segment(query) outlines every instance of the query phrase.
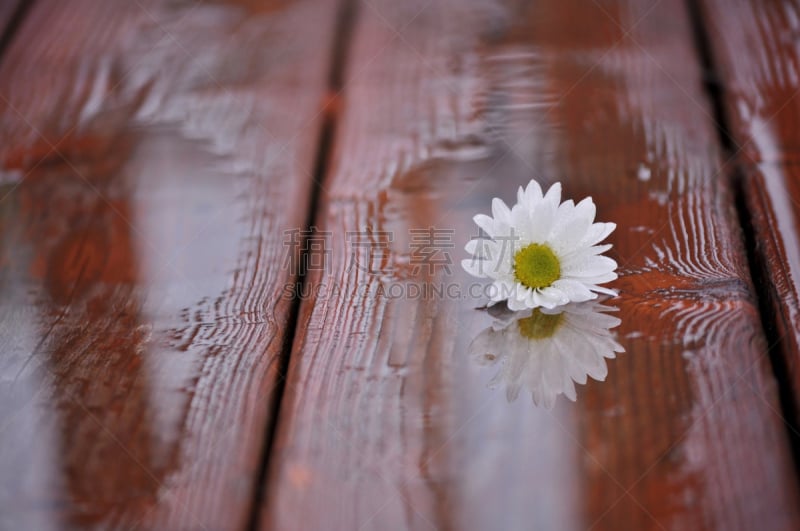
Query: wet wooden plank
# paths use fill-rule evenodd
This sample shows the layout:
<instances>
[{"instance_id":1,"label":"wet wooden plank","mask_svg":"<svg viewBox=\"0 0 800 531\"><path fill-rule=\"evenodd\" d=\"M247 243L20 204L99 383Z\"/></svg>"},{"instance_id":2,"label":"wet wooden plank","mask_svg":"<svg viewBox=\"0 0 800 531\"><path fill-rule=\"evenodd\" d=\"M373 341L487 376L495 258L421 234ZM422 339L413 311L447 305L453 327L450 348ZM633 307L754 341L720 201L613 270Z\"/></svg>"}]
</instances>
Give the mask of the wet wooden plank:
<instances>
[{"instance_id":1,"label":"wet wooden plank","mask_svg":"<svg viewBox=\"0 0 800 531\"><path fill-rule=\"evenodd\" d=\"M800 26L800 5L796 2L738 0L733 2L703 0L702 11L710 36L710 46L723 90L722 95L736 156L731 161L731 170L740 172L743 182L745 202L751 219L758 255L762 263L764 282L757 287L759 292L769 299L773 313L775 338L780 338L787 379L793 387L795 397L800 395L800 197L798 127L800 115L800 74L798 68L800 57L795 42ZM798 419L791 419L796 427Z\"/></svg>"},{"instance_id":2,"label":"wet wooden plank","mask_svg":"<svg viewBox=\"0 0 800 531\"><path fill-rule=\"evenodd\" d=\"M295 273L285 266L284 231L305 224L326 89L337 1L253 2L39 0L0 64L0 465L0 527L7 529L243 529L250 515L277 378L278 361L288 330L291 301L280 294Z\"/></svg>"},{"instance_id":3,"label":"wet wooden plank","mask_svg":"<svg viewBox=\"0 0 800 531\"><path fill-rule=\"evenodd\" d=\"M3 0L0 4L0 34L4 34L9 30L9 26L14 15L18 8L23 5L24 0Z\"/></svg>"},{"instance_id":4,"label":"wet wooden plank","mask_svg":"<svg viewBox=\"0 0 800 531\"><path fill-rule=\"evenodd\" d=\"M348 529L597 529L789 529L798 526L798 493L786 437L778 417L776 393L729 183L720 174L720 150L683 1L626 2L542 1L533 3L360 1L344 83L347 89L317 223L331 238L328 266L314 271L301 310L261 519L265 529L284 529L300 522L307 528ZM620 298L608 302L619 309L618 339L628 351L608 363L608 379L579 386L576 404L560 396L553 410L534 407L527 388L509 402L502 381L496 390L486 387L499 368L479 366L469 355L472 340L491 321L468 290L472 280L458 267L462 245L476 233L471 216L489 210L492 196L514 201L516 187L536 175L545 184L562 180L567 197L594 196L601 221L617 221L612 253L621 265ZM452 271L421 265L411 229L453 230L451 255ZM495 356L509 356L512 343L497 342ZM409 290L454 289L424 297ZM350 231L364 233L363 240L346 241ZM371 241L371 251L353 242Z\"/></svg>"}]
</instances>

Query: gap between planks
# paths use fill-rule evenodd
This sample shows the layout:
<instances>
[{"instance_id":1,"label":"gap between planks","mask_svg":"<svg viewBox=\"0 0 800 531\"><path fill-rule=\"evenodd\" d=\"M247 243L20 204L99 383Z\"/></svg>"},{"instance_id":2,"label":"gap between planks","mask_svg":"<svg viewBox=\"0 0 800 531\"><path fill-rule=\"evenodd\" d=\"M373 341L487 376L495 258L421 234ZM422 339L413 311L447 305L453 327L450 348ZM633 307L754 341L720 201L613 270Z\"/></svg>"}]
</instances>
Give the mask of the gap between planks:
<instances>
[{"instance_id":1,"label":"gap between planks","mask_svg":"<svg viewBox=\"0 0 800 531\"><path fill-rule=\"evenodd\" d=\"M303 228L306 232L300 247L298 264L301 268L296 283L297 289L294 293L302 293L307 281L307 272L302 265L307 264L308 248L308 231L316 230L315 223L320 197L324 190L324 183L328 168L339 115L340 103L345 88L344 75L348 54L351 45L354 23L357 16L359 0L340 0L332 45L331 59L327 85L328 94L322 110L323 115L312 176L313 181L310 193L308 215ZM260 528L260 517L263 507L268 503L267 478L282 404L293 345L296 339L301 300L297 296L292 303L278 371L279 376L273 410L265 431L264 448L261 465L257 473L257 481L247 530L256 531Z\"/></svg>"},{"instance_id":2,"label":"gap between planks","mask_svg":"<svg viewBox=\"0 0 800 531\"><path fill-rule=\"evenodd\" d=\"M704 89L712 106L712 114L723 154L722 177L730 181L734 196L736 211L745 242L745 251L753 284L757 288L771 281L765 257L758 252L756 244L756 235L752 222L754 213L750 211L745 198L744 169L738 156L741 150L733 140L729 117L725 107L726 86L719 73L719 66L715 60L707 24L707 14L697 0L686 0L694 38L694 43L700 63L704 71ZM783 335L779 336L776 320L778 316L770 306L767 295L756 293L759 315L763 331L768 343L768 355L773 373L778 386L778 394L782 417L790 419L798 419L798 402L792 391L786 356L790 355L785 344ZM796 474L800 478L800 434L787 422L783 422L784 430L789 441Z\"/></svg>"},{"instance_id":3,"label":"gap between planks","mask_svg":"<svg viewBox=\"0 0 800 531\"><path fill-rule=\"evenodd\" d=\"M1 60L26 16L35 2L35 0L8 0L4 5L0 5L0 60Z\"/></svg>"}]
</instances>

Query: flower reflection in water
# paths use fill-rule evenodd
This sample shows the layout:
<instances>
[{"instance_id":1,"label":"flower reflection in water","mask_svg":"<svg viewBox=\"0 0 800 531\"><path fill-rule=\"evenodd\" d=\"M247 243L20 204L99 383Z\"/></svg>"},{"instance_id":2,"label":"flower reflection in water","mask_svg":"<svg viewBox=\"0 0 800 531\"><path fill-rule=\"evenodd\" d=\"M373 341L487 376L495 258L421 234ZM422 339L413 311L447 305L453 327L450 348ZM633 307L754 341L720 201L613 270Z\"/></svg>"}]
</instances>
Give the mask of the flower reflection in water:
<instances>
[{"instance_id":1,"label":"flower reflection in water","mask_svg":"<svg viewBox=\"0 0 800 531\"><path fill-rule=\"evenodd\" d=\"M499 304L487 310L495 319L492 325L477 335L470 345L470 356L481 366L500 365L500 370L488 385L493 388L505 384L508 402L516 400L523 386L529 391L536 405L552 408L559 394L563 394L573 402L577 399L575 383L586 384L587 376L603 382L607 375L606 358L613 358L625 349L615 340L611 330L620 324L621 320L607 313L617 309L594 301L571 304L550 310L543 308L514 312Z\"/></svg>"}]
</instances>

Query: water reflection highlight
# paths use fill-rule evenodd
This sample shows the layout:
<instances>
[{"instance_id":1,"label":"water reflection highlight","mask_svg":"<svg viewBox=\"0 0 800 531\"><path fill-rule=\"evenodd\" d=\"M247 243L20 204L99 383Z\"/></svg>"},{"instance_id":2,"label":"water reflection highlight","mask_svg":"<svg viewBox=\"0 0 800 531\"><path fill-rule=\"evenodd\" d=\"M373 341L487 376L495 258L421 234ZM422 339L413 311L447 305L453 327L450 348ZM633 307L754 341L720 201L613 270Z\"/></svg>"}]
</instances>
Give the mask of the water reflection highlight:
<instances>
[{"instance_id":1,"label":"water reflection highlight","mask_svg":"<svg viewBox=\"0 0 800 531\"><path fill-rule=\"evenodd\" d=\"M489 383L490 388L505 387L508 402L516 400L523 387L530 393L535 404L549 409L553 407L558 396L562 394L572 401L577 399L575 383L585 384L588 376L598 381L604 381L607 375L606 359L612 359L625 349L615 340L613 329L621 323L620 318L607 314L618 309L596 301L575 303L550 310L540 309L512 312L504 305L496 305L487 310L494 319L493 323L474 338L469 349L470 356L479 366L500 366L499 371Z\"/></svg>"}]
</instances>

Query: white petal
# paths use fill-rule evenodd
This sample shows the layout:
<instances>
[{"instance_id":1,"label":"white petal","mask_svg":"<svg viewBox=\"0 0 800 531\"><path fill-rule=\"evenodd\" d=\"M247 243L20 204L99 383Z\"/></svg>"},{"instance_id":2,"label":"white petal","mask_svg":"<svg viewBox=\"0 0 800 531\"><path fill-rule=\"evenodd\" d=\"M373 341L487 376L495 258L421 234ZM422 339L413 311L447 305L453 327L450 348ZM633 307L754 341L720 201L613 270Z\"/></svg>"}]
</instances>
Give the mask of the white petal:
<instances>
[{"instance_id":1,"label":"white petal","mask_svg":"<svg viewBox=\"0 0 800 531\"><path fill-rule=\"evenodd\" d=\"M539 202L530 215L530 223L529 234L531 242L544 243L547 239L552 230L556 212L556 208L549 202Z\"/></svg>"},{"instance_id":2,"label":"white petal","mask_svg":"<svg viewBox=\"0 0 800 531\"><path fill-rule=\"evenodd\" d=\"M568 375L565 374L561 376L563 381L562 385L563 393L566 398L575 403L577 399L577 395L574 383Z\"/></svg>"},{"instance_id":3,"label":"white petal","mask_svg":"<svg viewBox=\"0 0 800 531\"><path fill-rule=\"evenodd\" d=\"M532 211L517 203L512 209L511 214L512 224L515 232L511 235L515 243L519 249L533 242L531 233L532 223L531 217Z\"/></svg>"},{"instance_id":4,"label":"white petal","mask_svg":"<svg viewBox=\"0 0 800 531\"><path fill-rule=\"evenodd\" d=\"M565 223L571 222L575 218L574 214L575 208L574 202L572 200L568 200L557 206L555 220L556 228L561 225Z\"/></svg>"},{"instance_id":5,"label":"white petal","mask_svg":"<svg viewBox=\"0 0 800 531\"><path fill-rule=\"evenodd\" d=\"M549 307L554 308L557 306L561 306L570 303L570 298L563 291L559 289L554 286L550 286L539 291L542 295L555 303L555 304Z\"/></svg>"},{"instance_id":6,"label":"white petal","mask_svg":"<svg viewBox=\"0 0 800 531\"><path fill-rule=\"evenodd\" d=\"M479 228L483 230L489 237L494 237L494 232L495 220L489 216L482 214L478 214L473 217L473 220Z\"/></svg>"},{"instance_id":7,"label":"white petal","mask_svg":"<svg viewBox=\"0 0 800 531\"><path fill-rule=\"evenodd\" d=\"M509 277L512 273L512 266L509 254L500 249L498 243L490 240L471 240L465 248L468 252L471 251L475 254L472 260L481 260L482 275L496 279Z\"/></svg>"},{"instance_id":8,"label":"white petal","mask_svg":"<svg viewBox=\"0 0 800 531\"><path fill-rule=\"evenodd\" d=\"M618 295L618 291L593 284L588 288L595 292L609 295L614 297ZM613 280L615 279L610 279Z\"/></svg>"},{"instance_id":9,"label":"white petal","mask_svg":"<svg viewBox=\"0 0 800 531\"><path fill-rule=\"evenodd\" d=\"M500 221L509 224L511 223L510 214L511 212L508 206L502 200L498 198L494 198L492 201L492 214L496 221Z\"/></svg>"},{"instance_id":10,"label":"white petal","mask_svg":"<svg viewBox=\"0 0 800 531\"><path fill-rule=\"evenodd\" d=\"M614 272L611 272L593 277L574 277L574 279L582 282L586 284L601 284L605 283L610 282L617 279L618 275ZM564 278L570 278L569 276Z\"/></svg>"},{"instance_id":11,"label":"white petal","mask_svg":"<svg viewBox=\"0 0 800 531\"><path fill-rule=\"evenodd\" d=\"M581 241L581 245L589 246L594 245L603 240L614 231L616 227L616 223L594 223L587 231L586 235L583 241Z\"/></svg>"},{"instance_id":12,"label":"white petal","mask_svg":"<svg viewBox=\"0 0 800 531\"><path fill-rule=\"evenodd\" d=\"M599 255L604 253L612 248L614 246L611 244L601 244L599 245L595 245L590 247L586 249L586 254L591 255Z\"/></svg>"},{"instance_id":13,"label":"white petal","mask_svg":"<svg viewBox=\"0 0 800 531\"><path fill-rule=\"evenodd\" d=\"M577 246L571 251L565 253L559 254L562 262L570 260L571 261L579 261L588 259L588 258L602 254L612 248L612 244L602 244L589 247L583 247Z\"/></svg>"},{"instance_id":14,"label":"white petal","mask_svg":"<svg viewBox=\"0 0 800 531\"><path fill-rule=\"evenodd\" d=\"M570 221L560 224L556 222L549 238L550 245L556 253L562 256L577 248L581 241L585 236L590 222L581 218L575 218Z\"/></svg>"},{"instance_id":15,"label":"white petal","mask_svg":"<svg viewBox=\"0 0 800 531\"><path fill-rule=\"evenodd\" d=\"M490 256L493 249L494 241L483 238L476 238L468 241L464 248L468 253L476 256L477 257L483 257Z\"/></svg>"},{"instance_id":16,"label":"white petal","mask_svg":"<svg viewBox=\"0 0 800 531\"><path fill-rule=\"evenodd\" d=\"M474 258L468 258L461 261L462 268L469 274L478 278L485 278L488 276L485 271L486 271L486 261Z\"/></svg>"},{"instance_id":17,"label":"white petal","mask_svg":"<svg viewBox=\"0 0 800 531\"><path fill-rule=\"evenodd\" d=\"M526 301L520 301L515 298L517 297L510 297L507 302L508 308L513 311L517 311L524 310L529 308L526 303Z\"/></svg>"},{"instance_id":18,"label":"white petal","mask_svg":"<svg viewBox=\"0 0 800 531\"><path fill-rule=\"evenodd\" d=\"M515 291L513 296L517 301L521 302L525 302L528 298L532 291L530 288L525 287L520 284L515 284Z\"/></svg>"},{"instance_id":19,"label":"white petal","mask_svg":"<svg viewBox=\"0 0 800 531\"><path fill-rule=\"evenodd\" d=\"M566 258L562 261L561 268L562 276L567 277L592 277L600 275L604 275L617 269L617 262L607 256L591 256L581 259Z\"/></svg>"},{"instance_id":20,"label":"white petal","mask_svg":"<svg viewBox=\"0 0 800 531\"><path fill-rule=\"evenodd\" d=\"M596 214L596 207L591 196L585 198L576 204L575 211L575 215L579 216L592 222L594 221Z\"/></svg>"},{"instance_id":21,"label":"white petal","mask_svg":"<svg viewBox=\"0 0 800 531\"><path fill-rule=\"evenodd\" d=\"M554 207L558 207L561 197L561 184L557 182L551 186L545 195L544 200L551 203Z\"/></svg>"},{"instance_id":22,"label":"white petal","mask_svg":"<svg viewBox=\"0 0 800 531\"><path fill-rule=\"evenodd\" d=\"M515 280L510 281L506 281L504 285L505 289L505 296L508 300L515 299L520 300L518 293L525 288Z\"/></svg>"},{"instance_id":23,"label":"white petal","mask_svg":"<svg viewBox=\"0 0 800 531\"><path fill-rule=\"evenodd\" d=\"M543 306L549 308L550 301L547 297L542 297L542 294L538 290L534 290L532 294L531 293L531 298L535 307Z\"/></svg>"},{"instance_id":24,"label":"white petal","mask_svg":"<svg viewBox=\"0 0 800 531\"><path fill-rule=\"evenodd\" d=\"M558 289L565 293L571 302L583 302L589 300L594 299L598 296L592 293L590 289L582 282L568 279L559 279L553 283L553 287Z\"/></svg>"},{"instance_id":25,"label":"white petal","mask_svg":"<svg viewBox=\"0 0 800 531\"><path fill-rule=\"evenodd\" d=\"M542 290L535 290L534 293L533 299L537 307L541 307L549 309L555 308L558 304L558 300L550 296L543 293Z\"/></svg>"},{"instance_id":26,"label":"white petal","mask_svg":"<svg viewBox=\"0 0 800 531\"><path fill-rule=\"evenodd\" d=\"M486 257L488 264L486 270L487 274L493 278L513 280L513 255L510 250L502 248L502 244L493 241L493 246L486 247L489 252Z\"/></svg>"},{"instance_id":27,"label":"white petal","mask_svg":"<svg viewBox=\"0 0 800 531\"><path fill-rule=\"evenodd\" d=\"M539 306L536 301L536 291L534 290L530 290L526 299L525 302L529 309L530 308L534 308L538 306Z\"/></svg>"},{"instance_id":28,"label":"white petal","mask_svg":"<svg viewBox=\"0 0 800 531\"><path fill-rule=\"evenodd\" d=\"M533 209L535 205L541 202L543 198L543 195L541 187L537 181L531 180L527 186L524 191L524 199L523 204L525 204L528 208Z\"/></svg>"}]
</instances>

